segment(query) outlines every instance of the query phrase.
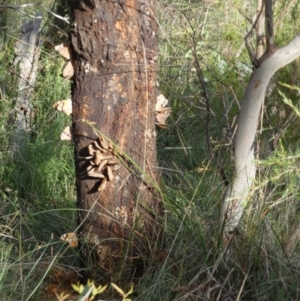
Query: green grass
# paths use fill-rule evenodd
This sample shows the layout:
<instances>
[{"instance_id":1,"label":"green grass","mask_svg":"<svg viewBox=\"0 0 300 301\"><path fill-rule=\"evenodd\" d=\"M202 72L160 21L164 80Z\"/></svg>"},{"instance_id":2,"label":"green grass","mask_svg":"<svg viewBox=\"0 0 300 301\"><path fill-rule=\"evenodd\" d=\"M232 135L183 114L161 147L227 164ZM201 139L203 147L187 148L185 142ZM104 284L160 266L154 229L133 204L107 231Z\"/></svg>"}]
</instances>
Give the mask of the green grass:
<instances>
[{"instance_id":1,"label":"green grass","mask_svg":"<svg viewBox=\"0 0 300 301\"><path fill-rule=\"evenodd\" d=\"M288 128L282 128L286 118L271 114L271 106L279 106L291 115L291 110L285 107L276 89L268 97L265 110L267 118L262 123L262 133L259 137L258 177L237 235L230 243L229 247L224 252L218 218L220 203L225 187L217 166L222 166L230 180L232 167L232 142L240 100L249 76L238 69L236 55L243 43L241 39L249 26L232 6L226 8L226 18L222 17L225 9L221 1L211 6L207 12L206 7L192 1L159 2L158 9L161 30L160 37L160 56L159 89L168 98L173 111L167 129L158 129L158 158L162 176L165 211L164 247L155 254L146 274L136 283L132 300L256 300L299 300L299 272L297 268L300 247L296 244L289 252L284 249L286 241L299 225L299 171L298 118L290 119ZM18 36L17 28L12 29L10 21L8 29L1 35L0 68L0 141L0 300L44 300L49 283L55 284L59 270L69 271L78 270L78 253L59 240L60 235L75 231L77 219L73 144L59 141L60 132L71 122L70 118L56 112L52 107L55 101L66 98L70 93L70 84L60 77L63 61L49 48L43 49L40 61L40 70L32 100L35 110L35 120L25 148L12 158L8 152L12 127L8 123L10 113L13 108L18 77L16 69L12 64L14 58L13 46ZM206 86L211 106L210 137L214 158L211 157L207 142L206 118L207 113L199 80L192 68L194 59L191 55L193 28L197 45L197 56L206 80ZM299 63L279 72L275 79L297 86ZM48 39L58 40L58 32L48 24L43 29L52 33ZM278 129L284 129L277 143L276 150L272 149L274 136ZM283 88L284 93L297 104L297 94ZM290 22L278 37L280 43L284 43L284 32L292 30ZM245 48L237 60L249 64ZM103 294L106 300L112 300L112 289ZM54 293L49 292L46 297L56 301ZM130 287L129 283L123 287L125 292ZM11 11L9 16L16 16Z\"/></svg>"},{"instance_id":2,"label":"green grass","mask_svg":"<svg viewBox=\"0 0 300 301\"><path fill-rule=\"evenodd\" d=\"M77 254L67 249L66 245L59 241L60 234L75 231L77 215L76 210L74 161L73 156L73 144L66 142L61 142L59 137L64 127L70 124L71 120L55 111L52 106L55 101L68 97L70 88L70 84L62 79L60 75L63 62L53 51L45 48L42 52L39 67L39 72L33 96L31 98L35 113L32 130L23 149L12 156L9 152L11 131L13 126L9 121L14 104L18 79L16 67L12 64L14 55L13 50L14 43L18 37L18 30L10 27L6 30L7 34L2 36L1 45L0 76L1 80L0 125L1 148L0 153L0 198L1 202L0 211L0 241L1 245L0 254L0 271L1 300L40 300L39 295L46 282L42 281L47 278L51 268L60 264L75 265Z\"/></svg>"}]
</instances>

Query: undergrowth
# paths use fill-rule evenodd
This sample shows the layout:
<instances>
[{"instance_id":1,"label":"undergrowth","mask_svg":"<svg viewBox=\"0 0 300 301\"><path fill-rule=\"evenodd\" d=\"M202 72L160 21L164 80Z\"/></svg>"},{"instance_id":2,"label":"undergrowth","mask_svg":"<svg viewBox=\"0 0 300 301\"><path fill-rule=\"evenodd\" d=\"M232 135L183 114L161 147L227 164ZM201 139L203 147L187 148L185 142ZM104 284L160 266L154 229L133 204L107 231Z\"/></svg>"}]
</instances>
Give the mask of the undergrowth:
<instances>
[{"instance_id":1,"label":"undergrowth","mask_svg":"<svg viewBox=\"0 0 300 301\"><path fill-rule=\"evenodd\" d=\"M259 173L246 212L237 233L224 250L219 221L219 207L226 184L219 168L224 168L226 178L230 181L232 165L232 143L234 136L239 103L251 71L250 64L242 40L249 25L235 7L239 4L244 13L250 13L241 3L235 4L231 1L213 3L182 1L160 1L157 8L160 22L160 58L159 89L169 99L173 112L166 129L158 129L158 156L163 185L165 212L164 249L153 255L153 260L146 273L134 286L131 300L257 300L299 300L299 249L297 242L299 235L299 150L296 141L298 120L291 109L284 106L276 88L269 94L265 110L267 118L263 120L257 148ZM55 292L72 292L70 284L76 284L80 273L78 251L59 240L63 233L75 232L77 223L73 143L59 141L60 132L72 121L52 109L53 102L69 97L69 83L61 79L62 61L47 44L43 49L40 61L39 73L32 101L35 111L33 127L23 152L11 157L9 150L12 125L9 121L17 91L18 72L13 63L14 57L13 46L19 35L18 29L9 27L1 35L0 70L0 138L2 142L0 152L0 300L57 300ZM200 83L194 68L195 57L191 54L196 42L197 57L203 72L210 108L208 112ZM299 73L287 68L277 75L281 82L288 81L292 74ZM107 301L118 297L109 289L103 296ZM297 94L283 89L287 96L295 101ZM283 112L281 119L275 114L272 105ZM57 38L58 33L52 28L47 28ZM298 77L293 75L293 85L298 84ZM75 300L79 296L71 294L70 299ZM277 125L281 134L277 136ZM211 121L207 124L208 113Z\"/></svg>"}]
</instances>

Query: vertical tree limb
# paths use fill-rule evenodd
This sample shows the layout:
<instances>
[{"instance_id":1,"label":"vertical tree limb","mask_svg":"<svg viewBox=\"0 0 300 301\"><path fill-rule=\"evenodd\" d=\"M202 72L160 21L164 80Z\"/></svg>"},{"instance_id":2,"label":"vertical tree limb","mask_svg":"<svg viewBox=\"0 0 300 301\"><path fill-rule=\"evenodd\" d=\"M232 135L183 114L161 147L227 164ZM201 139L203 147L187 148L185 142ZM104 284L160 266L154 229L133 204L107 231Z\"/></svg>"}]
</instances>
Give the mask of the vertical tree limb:
<instances>
[{"instance_id":1,"label":"vertical tree limb","mask_svg":"<svg viewBox=\"0 0 300 301\"><path fill-rule=\"evenodd\" d=\"M115 2L96 0L71 1L71 9L74 16L71 33L71 41L75 71L72 96L73 104L73 134L75 146L77 189L80 229L78 234L82 245L82 257L88 267L93 267L93 271L99 270L108 277L117 276L119 272L130 277L137 272L142 273L143 263L131 270L130 265L134 265L137 260L141 262L153 251L160 238L160 228L161 204L158 191L159 177L157 169L155 120L157 56L157 24L155 20L155 1L149 0L143 2L128 0ZM88 159L96 153L97 158ZM128 264L124 264L124 258Z\"/></svg>"},{"instance_id":2,"label":"vertical tree limb","mask_svg":"<svg viewBox=\"0 0 300 301\"><path fill-rule=\"evenodd\" d=\"M263 55L265 47L264 38L264 32L265 32L264 28L265 22L265 18L263 13L264 7L264 1L262 0L258 0L257 3L257 11L256 38L256 60L257 60Z\"/></svg>"},{"instance_id":3,"label":"vertical tree limb","mask_svg":"<svg viewBox=\"0 0 300 301\"><path fill-rule=\"evenodd\" d=\"M42 19L42 15L38 14L36 18L24 24L21 29L22 35L21 39L16 43L15 48L16 58L14 64L19 67L20 77L19 75L18 91L15 106L13 111L14 117L14 130L12 136L11 151L21 150L24 146L25 141L27 137L27 133L31 130L31 119L33 112L33 108L30 99L32 95L36 81L38 64L41 48L40 49L42 41L39 31Z\"/></svg>"},{"instance_id":4,"label":"vertical tree limb","mask_svg":"<svg viewBox=\"0 0 300 301\"><path fill-rule=\"evenodd\" d=\"M262 4L262 0L258 0L257 7L257 13L254 21L251 28L244 38L245 45L249 56L253 66L258 66L258 56L263 53L261 53L261 48L259 47L258 49L258 46L260 42L259 41L263 42L264 41L260 38L258 34L257 35L257 40L256 38L257 43L256 48L256 55L251 48L249 40L252 34L253 34L253 30L256 29L256 32L259 28L264 28L263 27L263 23L260 22L262 21L263 10L264 6ZM262 27L261 26L261 25L262 23Z\"/></svg>"},{"instance_id":5,"label":"vertical tree limb","mask_svg":"<svg viewBox=\"0 0 300 301\"><path fill-rule=\"evenodd\" d=\"M265 25L266 41L266 45L267 47L266 52L270 54L272 54L275 50L274 32L273 25L273 13L272 0L265 0Z\"/></svg>"},{"instance_id":6,"label":"vertical tree limb","mask_svg":"<svg viewBox=\"0 0 300 301\"><path fill-rule=\"evenodd\" d=\"M234 174L232 178L232 182L227 188L223 197L221 212L221 222L225 235L231 235L238 225L243 212L249 198L249 193L255 178L256 168L254 160L254 141L259 117L262 105L264 101L266 90L270 80L276 71L289 64L300 57L300 35L297 35L289 44L277 50L271 55L263 56L259 66L253 72L247 87L241 103L241 109L238 118L238 123L234 146Z\"/></svg>"}]
</instances>

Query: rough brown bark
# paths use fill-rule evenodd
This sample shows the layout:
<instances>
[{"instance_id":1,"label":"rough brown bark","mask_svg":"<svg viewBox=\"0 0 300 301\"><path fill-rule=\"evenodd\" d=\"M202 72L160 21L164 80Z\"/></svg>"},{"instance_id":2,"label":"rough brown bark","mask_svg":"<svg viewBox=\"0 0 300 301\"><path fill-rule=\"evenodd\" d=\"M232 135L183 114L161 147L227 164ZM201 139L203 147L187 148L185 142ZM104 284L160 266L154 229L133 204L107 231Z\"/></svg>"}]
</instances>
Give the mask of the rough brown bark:
<instances>
[{"instance_id":1,"label":"rough brown bark","mask_svg":"<svg viewBox=\"0 0 300 301\"><path fill-rule=\"evenodd\" d=\"M73 133L75 148L79 216L80 226L79 236L82 244L83 257L89 257L93 252L93 268L102 267L115 276L115 263L124 257L128 263L134 258L142 258L147 252L151 252L159 239L161 207L158 191L159 177L156 167L155 101L156 97L155 78L156 68L157 42L156 35L157 27L154 16L154 1L135 1L131 0L109 1L93 0L78 1L72 0L71 5L74 21L72 25L71 38L75 71L73 90ZM112 145L109 154L115 156L119 169L114 171L112 165L113 180L108 181L104 190L98 192L99 186L106 179L94 178L87 175L87 170L92 162L85 158L89 156L88 147L100 136ZM103 175L109 180L108 168L103 169Z\"/></svg>"}]
</instances>

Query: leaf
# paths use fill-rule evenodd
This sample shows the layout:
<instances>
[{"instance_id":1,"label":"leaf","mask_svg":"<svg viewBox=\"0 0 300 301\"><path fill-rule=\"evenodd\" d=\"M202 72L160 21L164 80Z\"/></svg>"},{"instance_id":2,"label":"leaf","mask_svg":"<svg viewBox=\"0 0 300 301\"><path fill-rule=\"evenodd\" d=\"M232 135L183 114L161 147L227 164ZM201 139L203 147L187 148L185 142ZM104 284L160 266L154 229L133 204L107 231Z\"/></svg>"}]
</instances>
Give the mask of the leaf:
<instances>
[{"instance_id":1,"label":"leaf","mask_svg":"<svg viewBox=\"0 0 300 301\"><path fill-rule=\"evenodd\" d=\"M123 297L125 297L126 294L125 293L122 289L115 284L113 283L111 283L111 287L112 285L114 289Z\"/></svg>"},{"instance_id":2,"label":"leaf","mask_svg":"<svg viewBox=\"0 0 300 301\"><path fill-rule=\"evenodd\" d=\"M56 289L54 292L58 301L64 301L71 295L67 293L66 295L63 291L59 296L58 293L57 294Z\"/></svg>"},{"instance_id":3,"label":"leaf","mask_svg":"<svg viewBox=\"0 0 300 301\"><path fill-rule=\"evenodd\" d=\"M82 293L84 289L84 286L78 282L77 284L73 284L71 285L74 290L75 291L79 293Z\"/></svg>"},{"instance_id":4,"label":"leaf","mask_svg":"<svg viewBox=\"0 0 300 301\"><path fill-rule=\"evenodd\" d=\"M292 100L286 97L284 93L279 90L278 93L279 91L279 93L282 97L283 102L287 105L292 108L295 114L299 116L297 117L300 117L300 112L298 108L293 104Z\"/></svg>"},{"instance_id":5,"label":"leaf","mask_svg":"<svg viewBox=\"0 0 300 301\"><path fill-rule=\"evenodd\" d=\"M63 70L62 74L64 78L69 79L73 77L74 73L74 68L71 62L72 61L68 61Z\"/></svg>"},{"instance_id":6,"label":"leaf","mask_svg":"<svg viewBox=\"0 0 300 301\"><path fill-rule=\"evenodd\" d=\"M69 98L65 100L62 100L58 101L53 104L53 108L57 110L62 112L67 115L71 115L72 113L72 100Z\"/></svg>"},{"instance_id":7,"label":"leaf","mask_svg":"<svg viewBox=\"0 0 300 301\"><path fill-rule=\"evenodd\" d=\"M118 286L114 283L111 283L111 285L122 297L122 301L131 301L131 299L127 298L129 295L133 293L133 289L134 287L132 282L130 290L126 293Z\"/></svg>"},{"instance_id":8,"label":"leaf","mask_svg":"<svg viewBox=\"0 0 300 301\"><path fill-rule=\"evenodd\" d=\"M75 232L70 232L72 233L66 233L61 236L60 239L61 240L65 242L69 243L70 247L74 248L78 246L78 240L76 235Z\"/></svg>"},{"instance_id":9,"label":"leaf","mask_svg":"<svg viewBox=\"0 0 300 301\"><path fill-rule=\"evenodd\" d=\"M72 135L70 126L69 126L65 127L65 128L61 134L60 139L60 140L67 141L72 140Z\"/></svg>"},{"instance_id":10,"label":"leaf","mask_svg":"<svg viewBox=\"0 0 300 301\"><path fill-rule=\"evenodd\" d=\"M70 47L68 43L63 43L59 45L56 45L54 48L64 59L69 60L71 59L71 56Z\"/></svg>"}]
</instances>

